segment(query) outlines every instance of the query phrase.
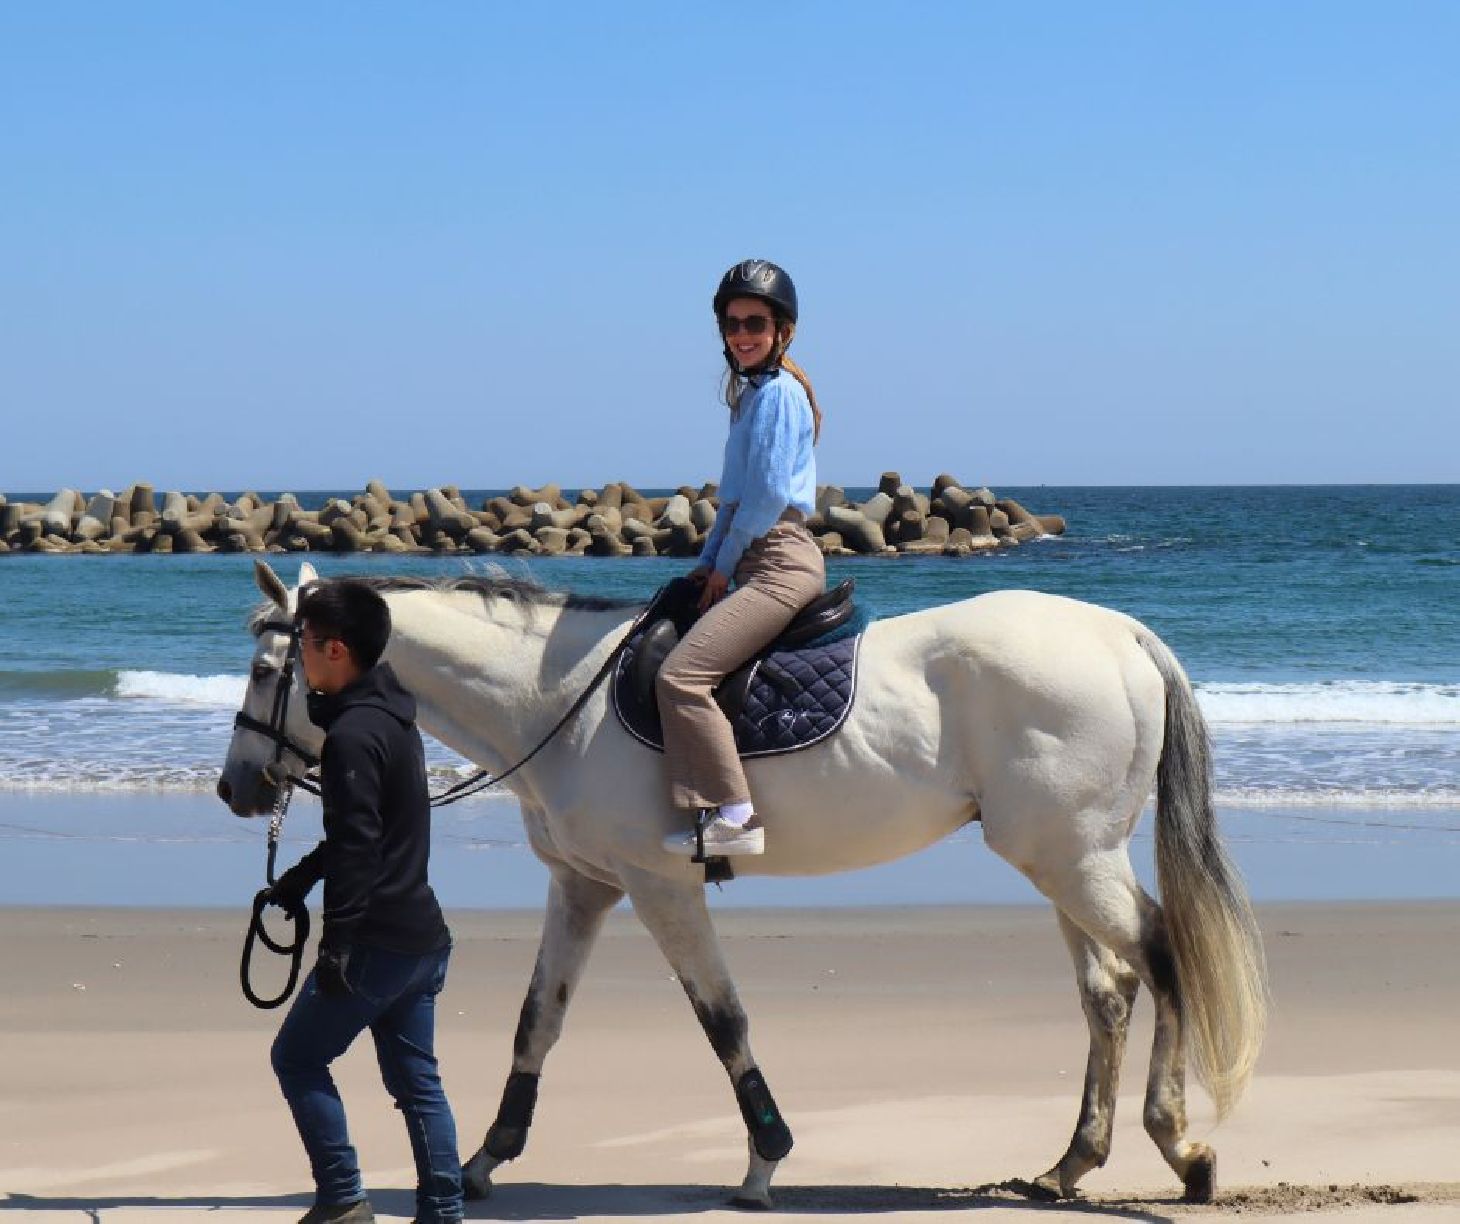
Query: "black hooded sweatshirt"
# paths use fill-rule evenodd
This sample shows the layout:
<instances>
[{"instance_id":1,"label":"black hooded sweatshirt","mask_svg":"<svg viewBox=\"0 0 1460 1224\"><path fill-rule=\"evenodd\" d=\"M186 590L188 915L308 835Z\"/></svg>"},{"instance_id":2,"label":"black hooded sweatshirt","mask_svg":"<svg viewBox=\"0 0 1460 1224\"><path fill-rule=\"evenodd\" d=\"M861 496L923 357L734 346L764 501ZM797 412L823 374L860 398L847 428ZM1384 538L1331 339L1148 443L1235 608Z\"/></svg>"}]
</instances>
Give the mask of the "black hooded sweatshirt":
<instances>
[{"instance_id":1,"label":"black hooded sweatshirt","mask_svg":"<svg viewBox=\"0 0 1460 1224\"><path fill-rule=\"evenodd\" d=\"M311 693L307 699L311 720L327 732L320 760L325 840L300 862L310 876L325 881L322 950L343 951L360 942L407 954L420 954L448 946L451 938L427 875L430 844L430 807L421 737L415 725L416 701L400 684L389 664L379 663L336 694Z\"/></svg>"}]
</instances>

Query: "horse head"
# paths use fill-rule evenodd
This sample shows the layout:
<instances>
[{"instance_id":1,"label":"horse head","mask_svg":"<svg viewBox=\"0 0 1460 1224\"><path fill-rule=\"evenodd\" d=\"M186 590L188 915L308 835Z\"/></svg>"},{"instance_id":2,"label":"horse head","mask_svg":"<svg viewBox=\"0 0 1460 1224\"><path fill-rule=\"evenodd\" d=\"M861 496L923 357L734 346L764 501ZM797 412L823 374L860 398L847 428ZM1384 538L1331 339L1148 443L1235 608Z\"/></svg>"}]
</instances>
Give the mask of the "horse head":
<instances>
[{"instance_id":1,"label":"horse head","mask_svg":"<svg viewBox=\"0 0 1460 1224\"><path fill-rule=\"evenodd\" d=\"M256 641L250 667L248 684L216 791L234 814L243 817L270 813L288 785L305 775L318 756L325 733L309 721L305 702L306 690L301 668L297 667L297 638L293 621L299 590L319 577L307 561L301 567L297 588L291 591L265 562L255 561L255 579L266 600L250 618L250 629Z\"/></svg>"}]
</instances>

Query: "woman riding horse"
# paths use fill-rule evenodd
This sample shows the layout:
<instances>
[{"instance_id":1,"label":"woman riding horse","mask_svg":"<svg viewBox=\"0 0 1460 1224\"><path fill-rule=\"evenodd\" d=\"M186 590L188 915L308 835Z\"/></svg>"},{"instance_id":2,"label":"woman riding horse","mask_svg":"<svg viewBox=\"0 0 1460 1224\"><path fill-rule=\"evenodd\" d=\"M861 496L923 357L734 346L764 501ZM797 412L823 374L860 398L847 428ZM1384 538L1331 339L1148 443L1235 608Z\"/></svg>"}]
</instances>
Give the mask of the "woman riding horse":
<instances>
[{"instance_id":1,"label":"woman riding horse","mask_svg":"<svg viewBox=\"0 0 1460 1224\"><path fill-rule=\"evenodd\" d=\"M821 414L808 377L787 355L798 318L798 298L789 274L772 262L750 259L726 271L712 300L727 363L724 394L731 415L719 490L721 506L690 578L701 586L700 618L667 657L656 680L673 807L693 812L697 831L672 833L663 841L667 850L687 854L754 855L764 853L765 837L737 751L731 725L713 697L714 688L733 670L776 638L797 613L825 590L825 562L804 521L815 511L816 471L813 447L820 434Z\"/></svg>"}]
</instances>

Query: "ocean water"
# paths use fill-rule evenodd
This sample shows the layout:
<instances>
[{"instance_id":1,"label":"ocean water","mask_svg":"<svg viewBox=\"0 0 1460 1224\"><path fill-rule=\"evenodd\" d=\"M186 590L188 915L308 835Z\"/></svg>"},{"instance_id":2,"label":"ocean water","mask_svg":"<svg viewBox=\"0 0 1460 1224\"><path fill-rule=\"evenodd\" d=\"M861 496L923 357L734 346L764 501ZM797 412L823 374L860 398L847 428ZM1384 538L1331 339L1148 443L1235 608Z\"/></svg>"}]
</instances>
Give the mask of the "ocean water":
<instances>
[{"instance_id":1,"label":"ocean water","mask_svg":"<svg viewBox=\"0 0 1460 1224\"><path fill-rule=\"evenodd\" d=\"M1228 837L1278 861L1295 847L1401 848L1460 868L1460 487L1000 488L1037 512L1066 515L1068 534L976 558L844 559L829 564L830 580L856 577L859 597L882 617L1005 588L1032 588L1106 604L1136 616L1159 633L1186 665L1213 733L1218 809L1232 812ZM0 791L42 799L31 819L0 819L0 856L47 839L166 841L249 837L227 823L196 829L176 818L114 831L105 827L104 806L58 802L62 796L204 796L212 790L228 741L251 648L243 620L257 599L247 555L50 557L0 556ZM687 565L682 560L580 558L508 562L510 569L556 589L642 599ZM514 802L496 797L443 811L439 837L463 848L523 846ZM483 566L480 558L311 557L322 573L391 572L440 575ZM444 782L466 765L439 745L429 744L432 772ZM280 555L276 567L291 580L299 559Z\"/></svg>"}]
</instances>

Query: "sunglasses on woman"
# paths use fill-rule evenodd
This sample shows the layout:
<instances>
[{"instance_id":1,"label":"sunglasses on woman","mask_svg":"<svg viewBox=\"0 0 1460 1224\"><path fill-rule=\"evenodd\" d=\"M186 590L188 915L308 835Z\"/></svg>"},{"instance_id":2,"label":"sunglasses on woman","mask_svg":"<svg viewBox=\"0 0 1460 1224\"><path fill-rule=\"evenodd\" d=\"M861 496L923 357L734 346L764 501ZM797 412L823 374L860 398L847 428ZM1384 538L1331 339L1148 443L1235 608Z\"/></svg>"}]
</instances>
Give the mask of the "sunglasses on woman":
<instances>
[{"instance_id":1,"label":"sunglasses on woman","mask_svg":"<svg viewBox=\"0 0 1460 1224\"><path fill-rule=\"evenodd\" d=\"M742 318L728 315L721 318L720 327L722 334L729 336L738 335L743 329L749 336L762 336L771 329L773 322L770 316L758 314Z\"/></svg>"}]
</instances>

